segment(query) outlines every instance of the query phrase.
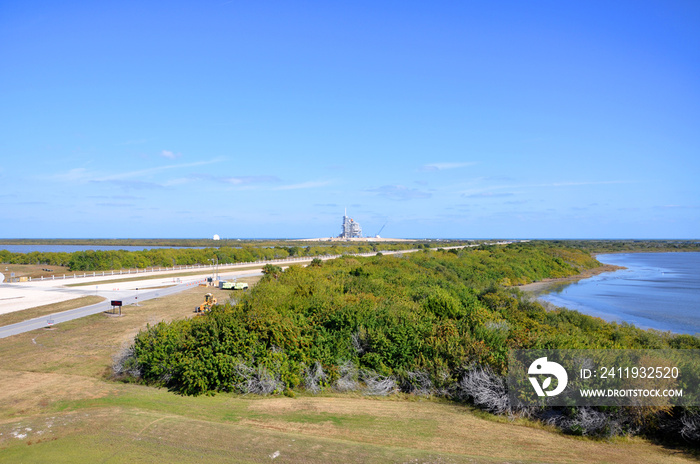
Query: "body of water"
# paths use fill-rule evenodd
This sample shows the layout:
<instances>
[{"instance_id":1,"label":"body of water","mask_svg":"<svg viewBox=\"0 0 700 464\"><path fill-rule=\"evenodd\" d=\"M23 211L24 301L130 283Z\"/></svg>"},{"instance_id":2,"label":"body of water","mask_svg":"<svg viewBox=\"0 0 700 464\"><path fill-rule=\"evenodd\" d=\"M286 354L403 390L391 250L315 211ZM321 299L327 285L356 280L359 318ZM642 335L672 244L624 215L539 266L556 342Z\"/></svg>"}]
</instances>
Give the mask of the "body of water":
<instances>
[{"instance_id":1,"label":"body of water","mask_svg":"<svg viewBox=\"0 0 700 464\"><path fill-rule=\"evenodd\" d=\"M7 250L14 253L47 252L63 252L70 253L80 251L86 251L90 250L95 251L123 250L130 251L139 251L151 249L166 249L170 248L179 249L187 248L200 249L204 247L179 247L157 246L106 246L84 245L16 245L0 244L0 250Z\"/></svg>"},{"instance_id":2,"label":"body of water","mask_svg":"<svg viewBox=\"0 0 700 464\"><path fill-rule=\"evenodd\" d=\"M538 297L558 306L562 306L610 321L627 322L642 328L653 328L659 330L693 334L700 333L700 252L679 252L675 253L655 253L601 254L596 257L602 263L623 266L628 269L602 274L575 282L557 285Z\"/></svg>"}]
</instances>

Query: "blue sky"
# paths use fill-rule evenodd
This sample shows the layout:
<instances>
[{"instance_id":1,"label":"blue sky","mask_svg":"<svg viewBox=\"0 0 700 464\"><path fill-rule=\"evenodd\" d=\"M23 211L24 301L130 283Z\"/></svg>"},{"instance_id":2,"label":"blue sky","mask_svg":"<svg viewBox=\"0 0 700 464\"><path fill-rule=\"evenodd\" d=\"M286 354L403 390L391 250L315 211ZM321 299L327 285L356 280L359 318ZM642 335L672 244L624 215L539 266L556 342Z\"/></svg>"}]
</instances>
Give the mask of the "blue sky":
<instances>
[{"instance_id":1,"label":"blue sky","mask_svg":"<svg viewBox=\"0 0 700 464\"><path fill-rule=\"evenodd\" d=\"M314 237L338 235L344 207L373 236L386 222L383 237L662 238L699 238L700 209L700 3L694 1L372 2L240 1L156 2L45 2L28 0L0 2L0 238L60 237Z\"/></svg>"}]
</instances>

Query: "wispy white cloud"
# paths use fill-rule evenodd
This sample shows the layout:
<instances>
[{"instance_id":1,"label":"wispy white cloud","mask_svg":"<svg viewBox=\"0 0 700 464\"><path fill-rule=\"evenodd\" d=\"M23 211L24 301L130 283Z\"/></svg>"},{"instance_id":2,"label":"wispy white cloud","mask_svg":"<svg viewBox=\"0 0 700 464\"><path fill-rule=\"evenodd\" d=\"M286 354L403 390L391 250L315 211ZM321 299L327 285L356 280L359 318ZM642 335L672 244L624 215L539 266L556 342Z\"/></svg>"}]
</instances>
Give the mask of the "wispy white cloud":
<instances>
[{"instance_id":1,"label":"wispy white cloud","mask_svg":"<svg viewBox=\"0 0 700 464\"><path fill-rule=\"evenodd\" d=\"M169 187L187 184L199 180L199 176L188 176L186 177L181 177L170 179L161 183L165 187Z\"/></svg>"},{"instance_id":2,"label":"wispy white cloud","mask_svg":"<svg viewBox=\"0 0 700 464\"><path fill-rule=\"evenodd\" d=\"M453 169L461 168L477 164L474 162L440 162L438 163L434 163L423 165L420 169L420 171L439 171Z\"/></svg>"},{"instance_id":3,"label":"wispy white cloud","mask_svg":"<svg viewBox=\"0 0 700 464\"><path fill-rule=\"evenodd\" d=\"M162 166L158 166L146 169L126 172L104 177L102 180L114 180L141 177L150 174L176 169L194 167L212 164L222 161L222 158L215 158L215 159L190 163L174 164Z\"/></svg>"},{"instance_id":4,"label":"wispy white cloud","mask_svg":"<svg viewBox=\"0 0 700 464\"><path fill-rule=\"evenodd\" d=\"M96 206L113 208L116 207L132 207L135 205L132 203L112 203L106 202L104 203L97 203Z\"/></svg>"},{"instance_id":5,"label":"wispy white cloud","mask_svg":"<svg viewBox=\"0 0 700 464\"><path fill-rule=\"evenodd\" d=\"M66 172L56 174L51 177L55 180L67 182L80 182L87 181L94 178L95 174L89 171L85 168L73 168Z\"/></svg>"},{"instance_id":6,"label":"wispy white cloud","mask_svg":"<svg viewBox=\"0 0 700 464\"><path fill-rule=\"evenodd\" d=\"M221 176L215 176L208 174L192 174L187 176L171 179L162 183L165 186L173 186L202 181L233 185L241 189L249 189L254 188L256 184L272 183L281 182L278 177L269 175L247 176L233 176L229 177Z\"/></svg>"},{"instance_id":7,"label":"wispy white cloud","mask_svg":"<svg viewBox=\"0 0 700 464\"><path fill-rule=\"evenodd\" d=\"M472 188L459 192L462 197L470 197L475 198L481 196L485 197L497 195L496 191L505 190L531 189L544 188L550 188L573 187L581 186L604 185L626 184L635 183L635 181L617 180L612 180L608 181L575 181L557 182L534 184L518 184L496 185Z\"/></svg>"},{"instance_id":8,"label":"wispy white cloud","mask_svg":"<svg viewBox=\"0 0 700 464\"><path fill-rule=\"evenodd\" d=\"M159 183L128 179L113 179L111 180L91 180L90 183L99 184L110 184L125 190L141 190L158 189L162 189L167 186Z\"/></svg>"},{"instance_id":9,"label":"wispy white cloud","mask_svg":"<svg viewBox=\"0 0 700 464\"><path fill-rule=\"evenodd\" d=\"M593 181L571 182L557 182L549 184L534 185L534 187L555 187L578 186L596 185L617 184L621 184L634 183L630 181L614 180L616 181Z\"/></svg>"},{"instance_id":10,"label":"wispy white cloud","mask_svg":"<svg viewBox=\"0 0 700 464\"><path fill-rule=\"evenodd\" d=\"M90 195L85 198L100 200L144 200L146 197L141 197L130 195Z\"/></svg>"},{"instance_id":11,"label":"wispy white cloud","mask_svg":"<svg viewBox=\"0 0 700 464\"><path fill-rule=\"evenodd\" d=\"M296 190L301 189L316 188L325 186L331 184L331 181L310 181L306 182L295 184L280 186L273 190Z\"/></svg>"},{"instance_id":12,"label":"wispy white cloud","mask_svg":"<svg viewBox=\"0 0 700 464\"><path fill-rule=\"evenodd\" d=\"M182 156L180 153L175 153L171 151L167 150L162 150L160 154L160 156L171 160L179 158Z\"/></svg>"},{"instance_id":13,"label":"wispy white cloud","mask_svg":"<svg viewBox=\"0 0 700 464\"><path fill-rule=\"evenodd\" d=\"M94 182L122 181L134 179L166 171L180 169L202 166L217 163L223 160L223 158L215 158L215 159L186 163L172 164L144 169L124 172L120 173L106 174L84 168L73 168L66 172L56 174L48 178L54 180L61 182L77 183Z\"/></svg>"},{"instance_id":14,"label":"wispy white cloud","mask_svg":"<svg viewBox=\"0 0 700 464\"><path fill-rule=\"evenodd\" d=\"M389 199L402 201L418 199L424 199L431 198L432 194L430 193L406 187L402 185L386 185L373 189L369 189L366 191L389 198Z\"/></svg>"},{"instance_id":15,"label":"wispy white cloud","mask_svg":"<svg viewBox=\"0 0 700 464\"><path fill-rule=\"evenodd\" d=\"M122 143L118 144L120 146L137 145L146 143L152 140L154 140L153 138L149 138L147 139L141 139L129 140Z\"/></svg>"},{"instance_id":16,"label":"wispy white cloud","mask_svg":"<svg viewBox=\"0 0 700 464\"><path fill-rule=\"evenodd\" d=\"M515 194L511 192L496 193L492 192L479 192L481 193L477 193L466 195L462 195L463 197L468 198L498 198L505 197L514 196Z\"/></svg>"},{"instance_id":17,"label":"wispy white cloud","mask_svg":"<svg viewBox=\"0 0 700 464\"><path fill-rule=\"evenodd\" d=\"M242 185L262 183L270 183L279 182L280 180L278 177L269 175L260 175L258 176L244 176L224 177L219 180L223 181L223 182L235 185Z\"/></svg>"},{"instance_id":18,"label":"wispy white cloud","mask_svg":"<svg viewBox=\"0 0 700 464\"><path fill-rule=\"evenodd\" d=\"M689 205L671 204L668 204L664 205L658 205L653 208L657 209L666 210L689 209L699 209L700 207L700 206L696 205Z\"/></svg>"}]
</instances>

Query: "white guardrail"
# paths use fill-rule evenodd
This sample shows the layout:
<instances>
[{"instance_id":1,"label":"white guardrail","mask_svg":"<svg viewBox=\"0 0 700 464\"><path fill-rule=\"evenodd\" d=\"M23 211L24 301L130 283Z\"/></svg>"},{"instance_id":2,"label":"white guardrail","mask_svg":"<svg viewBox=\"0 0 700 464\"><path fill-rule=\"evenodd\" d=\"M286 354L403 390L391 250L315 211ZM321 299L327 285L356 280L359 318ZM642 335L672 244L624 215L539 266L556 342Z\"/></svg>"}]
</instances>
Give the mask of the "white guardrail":
<instances>
[{"instance_id":1,"label":"white guardrail","mask_svg":"<svg viewBox=\"0 0 700 464\"><path fill-rule=\"evenodd\" d=\"M47 280L58 280L73 279L89 277L114 276L136 274L145 274L151 272L170 272L186 270L203 269L211 269L212 271L223 268L231 268L262 264L289 263L301 261L310 261L316 258L324 260L333 259L345 256L373 256L378 253L389 254L397 254L415 252L422 249L408 249L406 250L380 250L375 252L357 253L346 253L335 255L321 255L310 257L303 257L281 258L269 260L261 260L250 262L231 263L221 264L206 264L188 265L180 266L137 269L118 270L118 272L114 270L79 274L78 273L68 274L64 274L60 277L53 275L46 277L42 276L36 280L42 281ZM464 245L445 247L439 247L444 249L461 248L478 246L478 244ZM495 245L513 243L510 241L498 241L500 242L490 243ZM16 282L21 282L18 277L14 277L9 281ZM29 277L25 280L31 282L33 278Z\"/></svg>"},{"instance_id":2,"label":"white guardrail","mask_svg":"<svg viewBox=\"0 0 700 464\"><path fill-rule=\"evenodd\" d=\"M125 269L106 271L95 271L91 273L86 272L82 273L64 274L60 276L53 275L49 276L43 276L34 279L35 281L75 279L88 277L115 276L137 274L144 274L156 272L172 272L176 271L210 269L214 271L217 269L256 265L262 264L289 263L304 261L310 261L315 258L319 258L324 260L337 258L343 256L373 256L378 252L370 252L368 253L361 253L334 255L322 255L310 257L303 257L281 258L269 260L261 260L249 262L229 263L212 265L210 264L183 265L179 266L138 269ZM12 283L27 282L31 282L33 278L29 277L24 281L20 281L18 277L13 277ZM410 250L390 251L379 251L383 253L396 253L416 251L414 248Z\"/></svg>"}]
</instances>

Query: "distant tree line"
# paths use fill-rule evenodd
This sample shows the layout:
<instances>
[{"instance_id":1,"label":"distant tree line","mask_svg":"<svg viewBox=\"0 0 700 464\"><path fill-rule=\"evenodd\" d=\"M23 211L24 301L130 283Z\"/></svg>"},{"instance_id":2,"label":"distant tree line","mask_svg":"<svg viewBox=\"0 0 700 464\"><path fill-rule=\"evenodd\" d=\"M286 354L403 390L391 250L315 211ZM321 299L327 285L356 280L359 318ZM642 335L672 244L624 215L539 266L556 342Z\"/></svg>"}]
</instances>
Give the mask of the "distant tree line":
<instances>
[{"instance_id":1,"label":"distant tree line","mask_svg":"<svg viewBox=\"0 0 700 464\"><path fill-rule=\"evenodd\" d=\"M268 240L224 241L181 239L137 239L101 240L4 240L3 243L22 244L62 244L108 246L189 246L216 245L203 248L157 248L138 251L116 250L101 251L13 253L6 250L0 250L0 262L6 264L44 264L54 266L66 266L72 271L95 271L117 269L159 267L169 267L183 265L209 264L214 257L222 264L276 259L294 256L306 257L401 250L420 248L448 247L475 243L470 241L362 242L295 242L291 245L289 240ZM540 248L577 249L593 253L687 251L700 251L700 241L686 240L541 240L526 243ZM523 283L516 280L510 284Z\"/></svg>"},{"instance_id":2,"label":"distant tree line","mask_svg":"<svg viewBox=\"0 0 700 464\"><path fill-rule=\"evenodd\" d=\"M254 246L206 248L163 248L135 251L122 250L62 252L45 252L13 253L6 250L0 250L0 262L8 264L43 264L55 266L67 266L70 271L95 271L117 269L159 267L168 267L184 265L210 264L214 258L221 264L260 261L292 257L309 257L385 251L397 251L418 248L430 248L430 243L401 242L395 243L353 243L331 242L333 244L298 246Z\"/></svg>"},{"instance_id":3,"label":"distant tree line","mask_svg":"<svg viewBox=\"0 0 700 464\"><path fill-rule=\"evenodd\" d=\"M230 247L261 247L290 246L330 246L339 244L348 244L352 242L304 240L274 239L222 239L218 240L208 239L0 239L0 243L8 245L71 245L78 246L82 245L101 246L134 246L147 248L152 247L190 247L207 248ZM456 240L411 240L410 243L422 243L445 246L461 244L474 241ZM366 242L369 243L409 243L402 241L392 242Z\"/></svg>"},{"instance_id":4,"label":"distant tree line","mask_svg":"<svg viewBox=\"0 0 700 464\"><path fill-rule=\"evenodd\" d=\"M687 251L700 251L700 240L631 240L549 240L533 241L532 243L542 246L561 247L573 247L595 253L644 252L664 252Z\"/></svg>"}]
</instances>

